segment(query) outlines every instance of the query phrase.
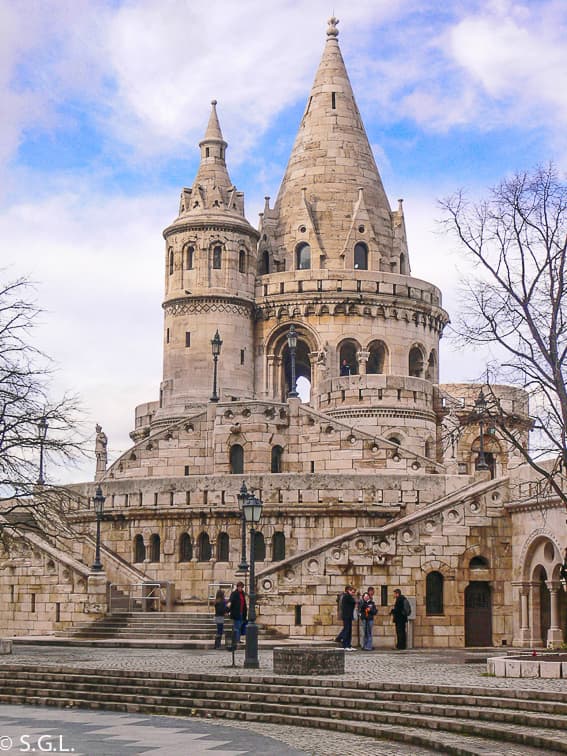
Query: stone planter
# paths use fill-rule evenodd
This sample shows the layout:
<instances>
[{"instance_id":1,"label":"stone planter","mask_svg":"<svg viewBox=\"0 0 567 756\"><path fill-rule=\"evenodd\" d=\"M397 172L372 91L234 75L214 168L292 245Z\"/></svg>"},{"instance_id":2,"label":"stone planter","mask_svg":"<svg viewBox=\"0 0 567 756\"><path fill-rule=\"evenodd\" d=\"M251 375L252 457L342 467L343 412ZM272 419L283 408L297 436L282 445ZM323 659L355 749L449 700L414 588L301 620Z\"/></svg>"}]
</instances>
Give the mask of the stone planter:
<instances>
[{"instance_id":1,"label":"stone planter","mask_svg":"<svg viewBox=\"0 0 567 756\"><path fill-rule=\"evenodd\" d=\"M273 649L273 670L275 674L296 675L325 675L344 674L345 668L345 650L330 648L288 647L278 647Z\"/></svg>"}]
</instances>

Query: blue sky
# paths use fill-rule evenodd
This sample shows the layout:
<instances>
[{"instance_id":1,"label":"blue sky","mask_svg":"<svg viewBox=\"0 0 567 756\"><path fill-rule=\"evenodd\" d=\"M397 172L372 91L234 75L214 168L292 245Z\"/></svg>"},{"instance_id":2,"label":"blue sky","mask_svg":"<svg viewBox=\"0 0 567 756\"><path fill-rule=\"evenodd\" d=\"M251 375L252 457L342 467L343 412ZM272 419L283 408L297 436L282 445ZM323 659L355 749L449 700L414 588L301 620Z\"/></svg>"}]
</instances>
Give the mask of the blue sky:
<instances>
[{"instance_id":1,"label":"blue sky","mask_svg":"<svg viewBox=\"0 0 567 756\"><path fill-rule=\"evenodd\" d=\"M126 448L135 404L156 398L161 369L163 258L162 230L176 215L180 187L192 184L211 99L217 98L231 178L245 194L248 219L255 225L266 194L275 197L324 44L327 18L333 8L320 0L204 3L197 0L0 0L0 232L4 277L28 276L37 282L37 301L46 310L37 336L41 347L56 359L58 387L82 394L89 424L102 423L114 455ZM508 173L552 160L564 171L567 166L567 4L563 0L407 1L359 0L355 3L334 1L342 51L391 204L404 197L413 273L442 287L446 309L456 313L458 268L466 273L466 266L436 226L436 200L464 186L476 197ZM457 356L446 342L441 355L442 381L476 378L482 358ZM92 475L89 465L67 477Z\"/></svg>"}]
</instances>

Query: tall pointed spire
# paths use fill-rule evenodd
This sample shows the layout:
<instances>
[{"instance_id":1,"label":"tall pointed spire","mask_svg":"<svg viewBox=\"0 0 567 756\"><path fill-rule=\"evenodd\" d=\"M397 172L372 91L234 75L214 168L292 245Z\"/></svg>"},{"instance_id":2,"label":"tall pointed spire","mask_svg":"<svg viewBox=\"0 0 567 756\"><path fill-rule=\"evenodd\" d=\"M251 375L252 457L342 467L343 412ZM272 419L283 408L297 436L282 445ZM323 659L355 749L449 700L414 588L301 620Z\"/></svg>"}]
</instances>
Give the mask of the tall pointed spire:
<instances>
[{"instance_id":1,"label":"tall pointed spire","mask_svg":"<svg viewBox=\"0 0 567 756\"><path fill-rule=\"evenodd\" d=\"M179 215L209 213L228 212L244 216L244 204L243 193L237 191L230 178L225 159L227 144L223 137L216 109L217 101L211 100L211 111L205 134L199 145L201 153L200 164L192 188L182 190Z\"/></svg>"},{"instance_id":2,"label":"tall pointed spire","mask_svg":"<svg viewBox=\"0 0 567 756\"><path fill-rule=\"evenodd\" d=\"M276 222L274 243L279 255L288 259L286 268L294 268L293 256L296 245L306 240L322 259L312 261L312 266L339 269L355 266L345 256L345 246L352 235L353 221L357 212L363 207L364 221L356 226L365 230L354 241L365 241L370 251L371 268L378 269L384 264L381 258L390 254L393 238L391 211L358 109L338 42L338 20L333 16L328 23L326 43L272 215ZM308 216L312 224L302 222Z\"/></svg>"}]
</instances>

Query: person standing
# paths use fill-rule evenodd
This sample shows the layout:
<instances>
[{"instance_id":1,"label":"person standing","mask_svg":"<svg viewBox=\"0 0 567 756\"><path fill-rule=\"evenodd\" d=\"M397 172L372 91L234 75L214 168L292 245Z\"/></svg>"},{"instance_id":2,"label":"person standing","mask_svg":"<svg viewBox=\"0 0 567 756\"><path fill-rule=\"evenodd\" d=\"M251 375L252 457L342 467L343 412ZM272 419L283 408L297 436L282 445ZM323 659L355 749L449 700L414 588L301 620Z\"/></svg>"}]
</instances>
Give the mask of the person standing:
<instances>
[{"instance_id":1,"label":"person standing","mask_svg":"<svg viewBox=\"0 0 567 756\"><path fill-rule=\"evenodd\" d=\"M407 643L407 630L406 632L408 618L407 605L408 603L406 597L402 593L400 589L394 589L395 602L394 605L390 612L396 627L396 649L401 650L406 649Z\"/></svg>"},{"instance_id":2,"label":"person standing","mask_svg":"<svg viewBox=\"0 0 567 756\"><path fill-rule=\"evenodd\" d=\"M221 648L222 637L224 629L224 621L227 610L227 603L225 599L224 591L219 589L216 594L214 607L215 613L216 633L214 646L215 650Z\"/></svg>"},{"instance_id":3,"label":"person standing","mask_svg":"<svg viewBox=\"0 0 567 756\"><path fill-rule=\"evenodd\" d=\"M345 651L352 651L356 650L352 646L352 628L355 606L356 606L355 589L351 585L347 585L342 599L341 609L343 625L342 638L342 646Z\"/></svg>"},{"instance_id":4,"label":"person standing","mask_svg":"<svg viewBox=\"0 0 567 756\"><path fill-rule=\"evenodd\" d=\"M240 581L236 584L236 589L231 593L229 601L230 605L230 615L233 622L233 629L235 633L235 639L237 644L239 642L242 632L242 628L247 619L247 607L246 596L244 590L244 583Z\"/></svg>"},{"instance_id":5,"label":"person standing","mask_svg":"<svg viewBox=\"0 0 567 756\"><path fill-rule=\"evenodd\" d=\"M364 634L362 646L364 650L372 651L373 647L372 635L374 619L377 613L377 608L373 599L374 589L369 587L368 591L364 593L360 605L359 613L362 621Z\"/></svg>"}]
</instances>

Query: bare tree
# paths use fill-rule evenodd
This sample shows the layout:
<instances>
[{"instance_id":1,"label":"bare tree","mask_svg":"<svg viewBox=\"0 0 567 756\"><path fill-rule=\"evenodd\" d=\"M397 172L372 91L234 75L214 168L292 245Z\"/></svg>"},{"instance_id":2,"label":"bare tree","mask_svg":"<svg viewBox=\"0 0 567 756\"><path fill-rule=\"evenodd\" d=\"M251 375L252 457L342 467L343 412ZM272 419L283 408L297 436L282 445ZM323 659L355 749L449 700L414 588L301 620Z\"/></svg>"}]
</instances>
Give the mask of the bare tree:
<instances>
[{"instance_id":1,"label":"bare tree","mask_svg":"<svg viewBox=\"0 0 567 756\"><path fill-rule=\"evenodd\" d=\"M454 328L463 345L497 345L504 357L499 368L486 372L491 377L486 380L487 418L523 457L545 480L549 488L567 504L565 477L567 470L567 294L566 267L567 219L567 187L552 164L504 180L492 190L488 199L477 203L470 203L461 192L441 202L445 225L456 238L475 267L475 274L466 282L463 308ZM504 410L489 386L498 379L523 388L529 393L534 434L528 449L517 432L518 421L513 412Z\"/></svg>"},{"instance_id":2,"label":"bare tree","mask_svg":"<svg viewBox=\"0 0 567 756\"><path fill-rule=\"evenodd\" d=\"M32 331L40 311L31 299L32 287L24 278L0 285L0 533L11 526L36 527L44 532L60 532L65 520L64 511L70 500L68 491L61 487L49 485L45 479L40 461L54 465L69 463L82 453L82 439L78 427L80 412L76 397L67 395L54 400L51 396L52 377L49 359L31 343Z\"/></svg>"}]
</instances>

